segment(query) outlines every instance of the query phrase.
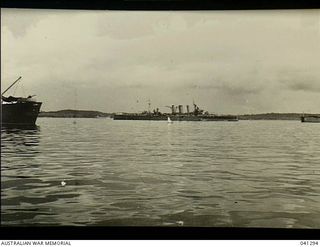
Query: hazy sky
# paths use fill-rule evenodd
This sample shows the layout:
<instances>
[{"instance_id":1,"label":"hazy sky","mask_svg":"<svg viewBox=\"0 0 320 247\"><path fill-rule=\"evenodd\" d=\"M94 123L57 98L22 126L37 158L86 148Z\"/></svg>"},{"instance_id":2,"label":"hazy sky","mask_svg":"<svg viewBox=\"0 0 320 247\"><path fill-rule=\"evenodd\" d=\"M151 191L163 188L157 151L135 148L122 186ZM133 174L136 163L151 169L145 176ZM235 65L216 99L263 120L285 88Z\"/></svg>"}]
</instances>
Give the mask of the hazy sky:
<instances>
[{"instance_id":1,"label":"hazy sky","mask_svg":"<svg viewBox=\"0 0 320 247\"><path fill-rule=\"evenodd\" d=\"M161 111L170 111L163 106L174 104L192 105L193 98L201 108L213 113L305 112L320 113L320 10L236 11L201 11L179 12L169 11L153 12L44 10L26 10L2 9L1 18L1 91L21 75L23 78L18 87L11 90L16 95L37 95L37 99L43 102L42 110L83 109L107 112L127 111L131 112L147 110L149 98L152 108L159 107Z\"/></svg>"}]
</instances>

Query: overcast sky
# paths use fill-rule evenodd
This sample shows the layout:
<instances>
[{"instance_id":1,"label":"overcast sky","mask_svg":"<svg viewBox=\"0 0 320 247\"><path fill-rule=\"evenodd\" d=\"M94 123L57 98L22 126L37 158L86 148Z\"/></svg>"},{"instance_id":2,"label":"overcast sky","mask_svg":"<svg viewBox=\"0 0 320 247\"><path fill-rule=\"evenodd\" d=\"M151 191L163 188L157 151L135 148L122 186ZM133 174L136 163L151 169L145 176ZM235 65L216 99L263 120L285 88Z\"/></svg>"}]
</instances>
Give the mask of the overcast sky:
<instances>
[{"instance_id":1,"label":"overcast sky","mask_svg":"<svg viewBox=\"0 0 320 247\"><path fill-rule=\"evenodd\" d=\"M192 105L193 99L201 108L213 113L231 113L236 114L270 112L309 112L320 113L320 10L236 11L205 11L177 12L171 11L153 12L44 10L26 10L2 9L1 18L1 87L2 91L21 75L23 77L17 88L12 88L11 94L26 95L36 94L38 100L43 102L42 110L81 109L109 112L134 112L148 109L148 98L152 108L159 107L160 111L170 111L163 106L174 104Z\"/></svg>"}]
</instances>

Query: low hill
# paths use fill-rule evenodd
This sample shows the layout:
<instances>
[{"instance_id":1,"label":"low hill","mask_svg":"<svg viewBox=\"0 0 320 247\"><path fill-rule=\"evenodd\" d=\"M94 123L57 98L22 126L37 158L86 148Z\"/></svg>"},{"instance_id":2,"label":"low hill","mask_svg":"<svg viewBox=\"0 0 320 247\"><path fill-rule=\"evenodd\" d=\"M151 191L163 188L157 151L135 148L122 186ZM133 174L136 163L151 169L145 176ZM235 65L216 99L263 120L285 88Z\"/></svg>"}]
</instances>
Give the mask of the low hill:
<instances>
[{"instance_id":1,"label":"low hill","mask_svg":"<svg viewBox=\"0 0 320 247\"><path fill-rule=\"evenodd\" d=\"M68 109L66 110L55 111L51 111L45 112L43 111L39 113L39 117L44 117L63 118L92 118L105 117L109 117L112 115L110 114L97 111L79 110L72 110Z\"/></svg>"},{"instance_id":2,"label":"low hill","mask_svg":"<svg viewBox=\"0 0 320 247\"><path fill-rule=\"evenodd\" d=\"M240 115L238 116L239 120L300 120L301 116L303 116L303 113L264 113L262 114L250 114ZM311 116L316 115L320 115L318 114L311 114L305 113L305 115Z\"/></svg>"}]
</instances>

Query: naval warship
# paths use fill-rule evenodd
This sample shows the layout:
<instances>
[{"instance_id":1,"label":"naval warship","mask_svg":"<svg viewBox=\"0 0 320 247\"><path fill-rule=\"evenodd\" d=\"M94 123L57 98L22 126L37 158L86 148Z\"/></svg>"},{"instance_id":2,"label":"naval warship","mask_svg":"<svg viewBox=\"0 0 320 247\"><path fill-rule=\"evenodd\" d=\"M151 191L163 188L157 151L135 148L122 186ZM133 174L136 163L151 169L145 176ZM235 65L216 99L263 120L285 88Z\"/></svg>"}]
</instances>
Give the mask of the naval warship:
<instances>
[{"instance_id":1,"label":"naval warship","mask_svg":"<svg viewBox=\"0 0 320 247\"><path fill-rule=\"evenodd\" d=\"M189 105L186 105L186 112L183 111L183 105L177 105L165 106L171 108L171 113L161 113L158 108L152 111L145 111L141 113L122 113L114 114L113 117L114 120L148 120L161 121L165 121L169 118L172 121L238 121L238 117L235 115L222 115L210 114L201 109L193 102L194 110L190 112Z\"/></svg>"}]
</instances>

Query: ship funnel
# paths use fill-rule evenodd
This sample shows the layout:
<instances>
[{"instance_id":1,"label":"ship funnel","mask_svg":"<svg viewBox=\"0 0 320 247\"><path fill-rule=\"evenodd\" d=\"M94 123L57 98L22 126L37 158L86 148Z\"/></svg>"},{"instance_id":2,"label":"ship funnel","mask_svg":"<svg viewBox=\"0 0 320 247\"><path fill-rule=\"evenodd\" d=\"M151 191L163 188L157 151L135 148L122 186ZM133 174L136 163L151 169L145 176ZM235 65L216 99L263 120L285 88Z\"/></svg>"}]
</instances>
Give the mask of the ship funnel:
<instances>
[{"instance_id":1,"label":"ship funnel","mask_svg":"<svg viewBox=\"0 0 320 247\"><path fill-rule=\"evenodd\" d=\"M178 106L179 110L179 114L183 114L183 105L180 105Z\"/></svg>"},{"instance_id":2,"label":"ship funnel","mask_svg":"<svg viewBox=\"0 0 320 247\"><path fill-rule=\"evenodd\" d=\"M171 106L172 114L175 114L175 106L173 105Z\"/></svg>"},{"instance_id":3,"label":"ship funnel","mask_svg":"<svg viewBox=\"0 0 320 247\"><path fill-rule=\"evenodd\" d=\"M188 114L189 114L189 105L186 105L186 109Z\"/></svg>"}]
</instances>

